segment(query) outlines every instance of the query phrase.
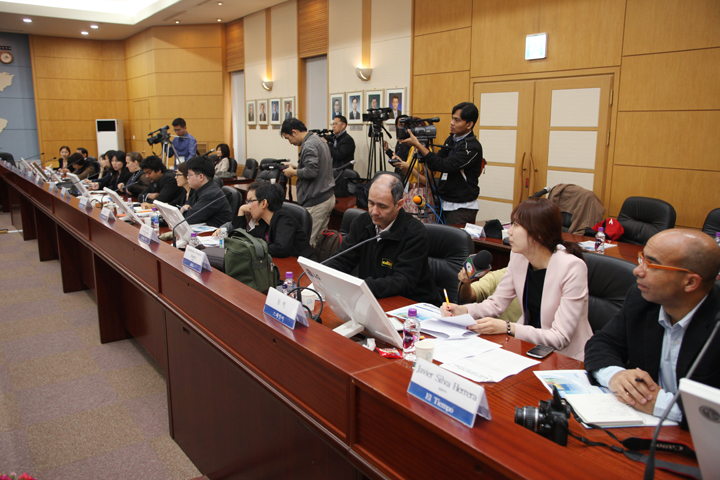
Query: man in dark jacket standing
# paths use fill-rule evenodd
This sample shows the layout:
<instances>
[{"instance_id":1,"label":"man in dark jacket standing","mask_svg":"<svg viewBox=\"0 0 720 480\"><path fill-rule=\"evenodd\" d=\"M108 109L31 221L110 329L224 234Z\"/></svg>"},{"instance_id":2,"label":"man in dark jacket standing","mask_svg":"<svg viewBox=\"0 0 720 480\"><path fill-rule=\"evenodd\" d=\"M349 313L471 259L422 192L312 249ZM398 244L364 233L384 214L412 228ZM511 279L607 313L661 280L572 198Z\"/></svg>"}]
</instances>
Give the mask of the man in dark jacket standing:
<instances>
[{"instance_id":1,"label":"man in dark jacket standing","mask_svg":"<svg viewBox=\"0 0 720 480\"><path fill-rule=\"evenodd\" d=\"M441 295L431 276L428 261L428 238L424 225L418 220L403 210L403 192L402 181L398 175L386 172L377 172L369 189L368 212L361 215L352 222L348 235L342 240L341 252L382 232L386 232L381 239L369 242L331 261L326 265L348 274L359 265L359 278L363 278L375 297L382 298L399 295L407 297L417 302L424 302L440 305Z\"/></svg>"},{"instance_id":2,"label":"man in dark jacket standing","mask_svg":"<svg viewBox=\"0 0 720 480\"><path fill-rule=\"evenodd\" d=\"M149 186L139 194L139 198L145 203L146 208L156 200L167 203L178 195L178 189L183 188L178 186L175 177L175 172L167 169L159 157L153 155L147 157L140 162L140 167L149 182Z\"/></svg>"},{"instance_id":3,"label":"man in dark jacket standing","mask_svg":"<svg viewBox=\"0 0 720 480\"><path fill-rule=\"evenodd\" d=\"M332 130L334 135L330 138L326 138L332 158L332 168L335 169L346 165L353 160L356 146L354 140L346 131L347 125L347 120L344 116L340 115L333 119L332 126ZM354 168L351 165L350 169Z\"/></svg>"},{"instance_id":4,"label":"man in dark jacket standing","mask_svg":"<svg viewBox=\"0 0 720 480\"><path fill-rule=\"evenodd\" d=\"M232 221L234 216L227 199L221 189L212 179L214 175L214 166L212 160L201 156L194 156L188 162L188 167L187 181L189 185L195 192L181 209L184 216L191 224L205 223L213 227L219 227L225 223Z\"/></svg>"},{"instance_id":5,"label":"man in dark jacket standing","mask_svg":"<svg viewBox=\"0 0 720 480\"><path fill-rule=\"evenodd\" d=\"M445 221L447 225L470 223L475 223L478 210L477 198L479 194L479 176L482 172L483 154L481 145L472 131L479 117L477 106L468 102L463 102L453 107L450 127L451 133L438 153L432 152L425 146L410 132L410 138L399 141L414 147L421 156L420 161L425 163L433 172L443 172L437 185Z\"/></svg>"}]
</instances>

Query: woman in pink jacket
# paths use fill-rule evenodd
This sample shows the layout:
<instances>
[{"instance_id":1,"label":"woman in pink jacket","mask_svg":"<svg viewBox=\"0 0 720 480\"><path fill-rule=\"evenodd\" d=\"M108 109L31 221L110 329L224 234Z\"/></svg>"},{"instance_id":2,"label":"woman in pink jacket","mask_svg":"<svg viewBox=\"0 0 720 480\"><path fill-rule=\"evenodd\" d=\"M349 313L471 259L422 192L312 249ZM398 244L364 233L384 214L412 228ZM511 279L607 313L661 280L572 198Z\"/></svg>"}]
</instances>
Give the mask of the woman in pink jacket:
<instances>
[{"instance_id":1,"label":"woman in pink jacket","mask_svg":"<svg viewBox=\"0 0 720 480\"><path fill-rule=\"evenodd\" d=\"M476 320L477 324L468 328L482 334L508 334L531 343L552 346L561 353L583 361L585 343L593 335L588 320L588 283L587 268L578 245L562 240L562 216L557 206L547 199L532 198L516 206L511 215L512 226L509 230L511 253L507 271L493 295L483 302L464 305L444 304L441 310L444 316L470 313ZM524 313L515 324L495 318L503 312L514 298L519 298Z\"/></svg>"}]
</instances>

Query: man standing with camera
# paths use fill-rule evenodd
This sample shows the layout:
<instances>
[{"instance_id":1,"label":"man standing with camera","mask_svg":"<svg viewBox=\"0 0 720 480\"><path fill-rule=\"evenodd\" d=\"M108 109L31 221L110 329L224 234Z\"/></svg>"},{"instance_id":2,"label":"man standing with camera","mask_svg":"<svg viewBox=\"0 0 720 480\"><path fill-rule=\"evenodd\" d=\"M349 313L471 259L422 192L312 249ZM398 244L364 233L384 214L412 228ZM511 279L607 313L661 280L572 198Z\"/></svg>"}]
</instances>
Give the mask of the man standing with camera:
<instances>
[{"instance_id":1,"label":"man standing with camera","mask_svg":"<svg viewBox=\"0 0 720 480\"><path fill-rule=\"evenodd\" d=\"M306 209L312 218L313 222L310 244L314 247L318 240L323 230L327 228L329 217L335 205L334 187L335 183L332 174L332 160L328 143L317 135L309 134L305 125L299 120L295 118L284 120L281 129L281 136L291 144L300 148L299 158L297 166L290 164L283 172L288 179L294 176L299 177L296 184L298 203Z\"/></svg>"},{"instance_id":2,"label":"man standing with camera","mask_svg":"<svg viewBox=\"0 0 720 480\"><path fill-rule=\"evenodd\" d=\"M332 168L335 169L346 165L354 159L355 145L354 139L346 132L347 125L347 121L346 117L339 115L333 119L332 125L333 137L326 137L331 154L332 160Z\"/></svg>"},{"instance_id":3,"label":"man standing with camera","mask_svg":"<svg viewBox=\"0 0 720 480\"><path fill-rule=\"evenodd\" d=\"M192 135L188 133L186 123L183 118L177 118L173 120L172 124L176 137L172 139L172 146L169 155L171 157L175 156L175 165L182 163L197 154L197 141Z\"/></svg>"},{"instance_id":4,"label":"man standing with camera","mask_svg":"<svg viewBox=\"0 0 720 480\"><path fill-rule=\"evenodd\" d=\"M432 152L417 139L409 129L409 138L400 141L401 143L413 146L422 157L420 161L425 163L433 171L443 173L438 182L438 191L446 224L451 225L456 224L475 223L478 210L477 198L479 194L478 180L482 170L483 157L481 145L475 136L473 130L479 115L477 107L469 102L463 102L453 108L450 126L451 134L438 153Z\"/></svg>"}]
</instances>

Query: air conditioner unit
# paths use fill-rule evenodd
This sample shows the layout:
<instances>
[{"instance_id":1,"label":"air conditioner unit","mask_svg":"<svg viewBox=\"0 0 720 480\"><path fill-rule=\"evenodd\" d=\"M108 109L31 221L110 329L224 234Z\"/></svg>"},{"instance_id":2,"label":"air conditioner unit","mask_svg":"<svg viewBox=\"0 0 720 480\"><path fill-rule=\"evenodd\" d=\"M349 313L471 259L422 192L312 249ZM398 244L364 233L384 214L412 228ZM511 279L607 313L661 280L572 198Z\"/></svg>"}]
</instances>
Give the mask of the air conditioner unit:
<instances>
[{"instance_id":1,"label":"air conditioner unit","mask_svg":"<svg viewBox=\"0 0 720 480\"><path fill-rule=\"evenodd\" d=\"M97 139L98 155L101 155L109 150L124 150L124 135L122 119L96 119L96 131Z\"/></svg>"}]
</instances>

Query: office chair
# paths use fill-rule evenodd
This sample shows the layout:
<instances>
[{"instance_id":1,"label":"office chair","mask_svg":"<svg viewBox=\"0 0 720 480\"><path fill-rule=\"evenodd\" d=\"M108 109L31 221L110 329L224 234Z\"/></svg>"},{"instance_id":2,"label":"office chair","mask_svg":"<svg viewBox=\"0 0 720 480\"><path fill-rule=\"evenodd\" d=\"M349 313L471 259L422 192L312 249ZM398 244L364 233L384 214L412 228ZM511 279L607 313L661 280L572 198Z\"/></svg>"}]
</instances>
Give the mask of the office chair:
<instances>
[{"instance_id":1,"label":"office chair","mask_svg":"<svg viewBox=\"0 0 720 480\"><path fill-rule=\"evenodd\" d=\"M676 220L676 211L669 203L659 199L644 197L628 197L623 203L617 219L624 228L624 234L619 240L628 243L645 245L652 236L663 230L673 228Z\"/></svg>"},{"instance_id":2,"label":"office chair","mask_svg":"<svg viewBox=\"0 0 720 480\"><path fill-rule=\"evenodd\" d=\"M255 180L258 172L258 162L252 158L247 158L245 164L244 169L242 174L242 178L250 179L251 180Z\"/></svg>"},{"instance_id":3,"label":"office chair","mask_svg":"<svg viewBox=\"0 0 720 480\"><path fill-rule=\"evenodd\" d=\"M287 201L283 201L283 208L288 212L293 215L296 221L300 224L309 240L311 238L312 230L312 218L305 208L297 204Z\"/></svg>"},{"instance_id":4,"label":"office chair","mask_svg":"<svg viewBox=\"0 0 720 480\"><path fill-rule=\"evenodd\" d=\"M235 178L237 175L237 167L238 165L236 160L232 158L228 158L229 162L228 172L232 173L232 174Z\"/></svg>"},{"instance_id":5,"label":"office chair","mask_svg":"<svg viewBox=\"0 0 720 480\"><path fill-rule=\"evenodd\" d=\"M633 271L637 265L633 263L619 258L592 253L584 253L584 259L588 268L588 284L589 294L588 319L593 332L598 331L613 318L623 305L624 299L628 291L637 281Z\"/></svg>"},{"instance_id":6,"label":"office chair","mask_svg":"<svg viewBox=\"0 0 720 480\"><path fill-rule=\"evenodd\" d=\"M240 190L234 187L230 186L223 186L222 190L226 197L230 206L231 211L233 216L238 215L238 212L243 200L242 194Z\"/></svg>"},{"instance_id":7,"label":"office chair","mask_svg":"<svg viewBox=\"0 0 720 480\"><path fill-rule=\"evenodd\" d=\"M222 179L216 176L213 176L212 182L213 181L221 188L224 186L223 183Z\"/></svg>"},{"instance_id":8,"label":"office chair","mask_svg":"<svg viewBox=\"0 0 720 480\"><path fill-rule=\"evenodd\" d=\"M432 276L438 288L447 290L449 300L453 303L458 303L458 273L463 266L464 261L474 252L474 242L468 233L461 229L444 225L432 224L424 224L428 235L428 262Z\"/></svg>"},{"instance_id":9,"label":"office chair","mask_svg":"<svg viewBox=\"0 0 720 480\"><path fill-rule=\"evenodd\" d=\"M596 234L591 228L604 219L605 209L597 196L591 191L577 185L571 184L558 184L549 189L548 194L548 198L559 207L562 213L562 231L580 235L593 236Z\"/></svg>"},{"instance_id":10,"label":"office chair","mask_svg":"<svg viewBox=\"0 0 720 480\"><path fill-rule=\"evenodd\" d=\"M714 238L716 233L720 230L720 208L716 208L709 213L706 218L702 228L702 232L706 233Z\"/></svg>"},{"instance_id":11,"label":"office chair","mask_svg":"<svg viewBox=\"0 0 720 480\"><path fill-rule=\"evenodd\" d=\"M362 214L367 211L362 209L356 208L350 208L344 212L341 222L340 230L340 234L345 235L349 232L350 226L355 219Z\"/></svg>"}]
</instances>

